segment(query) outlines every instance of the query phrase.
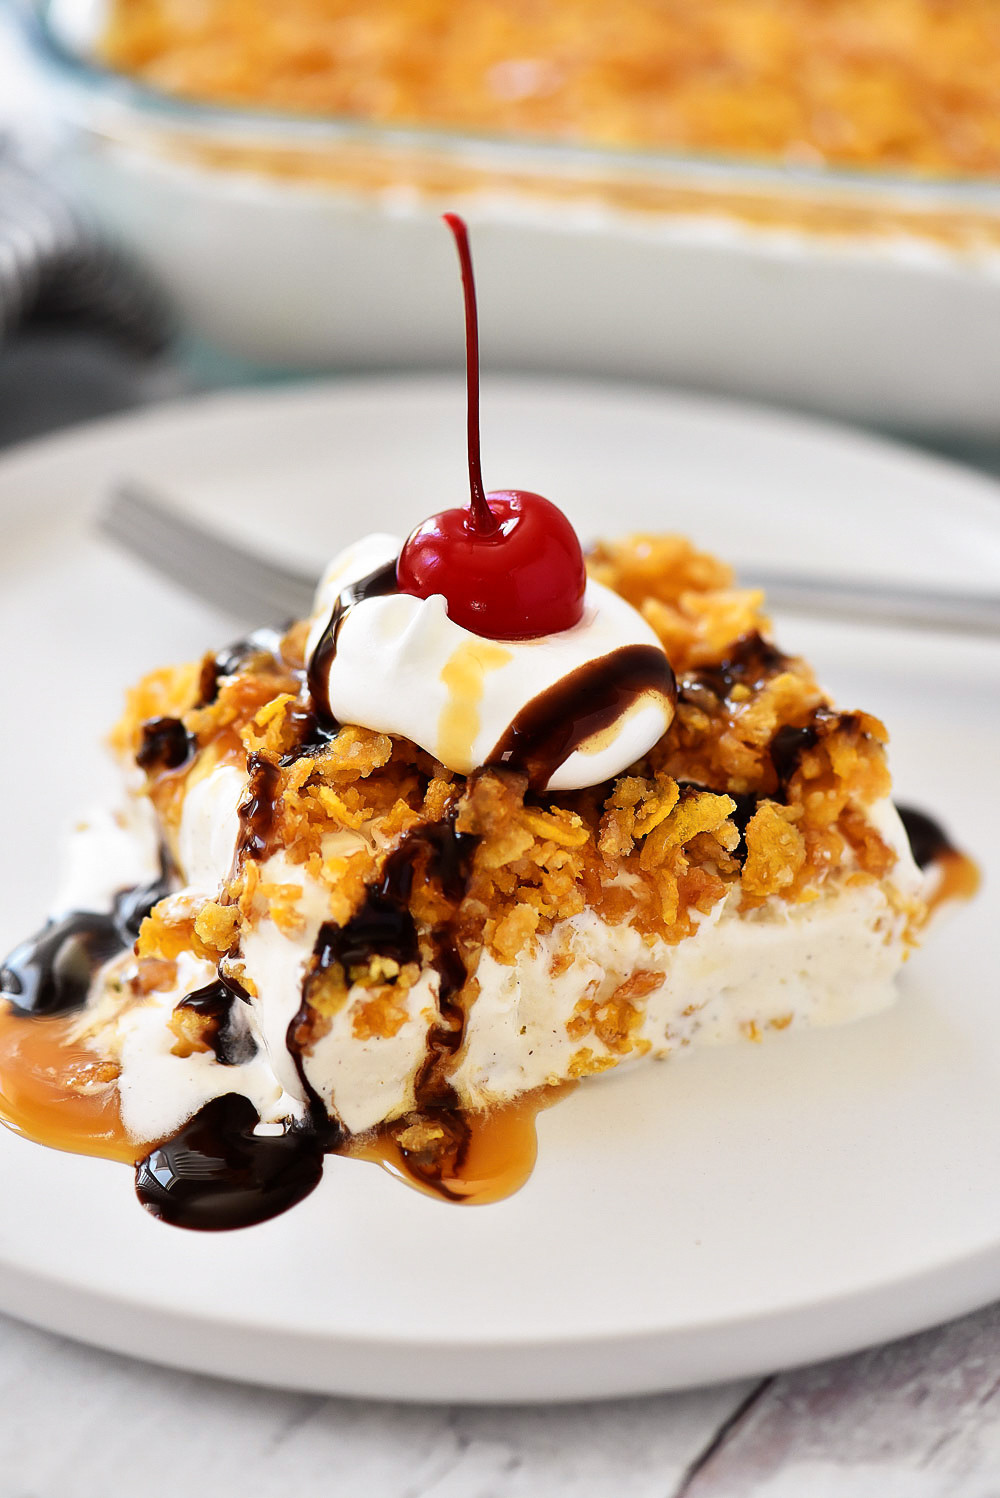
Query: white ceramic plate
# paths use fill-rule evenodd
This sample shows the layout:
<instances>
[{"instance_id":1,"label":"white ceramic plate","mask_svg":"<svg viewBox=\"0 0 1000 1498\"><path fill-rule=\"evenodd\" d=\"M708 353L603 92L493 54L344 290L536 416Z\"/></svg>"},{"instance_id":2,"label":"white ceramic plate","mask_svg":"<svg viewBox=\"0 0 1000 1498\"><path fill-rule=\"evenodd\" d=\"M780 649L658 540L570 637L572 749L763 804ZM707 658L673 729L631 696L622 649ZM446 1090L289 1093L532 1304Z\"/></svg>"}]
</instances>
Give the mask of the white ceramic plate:
<instances>
[{"instance_id":1,"label":"white ceramic plate","mask_svg":"<svg viewBox=\"0 0 1000 1498\"><path fill-rule=\"evenodd\" d=\"M285 1217L234 1235L196 1235L160 1225L140 1210L124 1167L44 1150L0 1130L0 1308L107 1347L198 1370L327 1391L421 1399L537 1400L621 1394L737 1376L823 1356L926 1326L1000 1295L1000 942L995 902L1000 826L996 789L1000 694L1000 644L784 621L782 641L809 654L843 705L873 709L890 721L899 796L938 812L986 868L985 892L946 923L908 967L896 1009L864 1024L708 1053L588 1084L541 1118L539 1166L520 1194L492 1207L458 1209L409 1191L372 1166L331 1158L321 1188ZM4 950L40 922L52 884L61 827L107 783L98 746L128 681L150 666L225 643L233 624L180 596L89 535L90 516L116 474L132 474L316 567L363 528L401 528L464 496L464 408L460 384L411 379L215 397L109 422L25 448L0 462L0 637L3 643L2 821L6 855L0 933ZM566 506L586 536L635 528L682 528L727 556L986 587L1000 579L1000 491L983 479L868 439L754 410L643 392L508 382L485 391L485 468L489 483L537 488Z\"/></svg>"}]
</instances>

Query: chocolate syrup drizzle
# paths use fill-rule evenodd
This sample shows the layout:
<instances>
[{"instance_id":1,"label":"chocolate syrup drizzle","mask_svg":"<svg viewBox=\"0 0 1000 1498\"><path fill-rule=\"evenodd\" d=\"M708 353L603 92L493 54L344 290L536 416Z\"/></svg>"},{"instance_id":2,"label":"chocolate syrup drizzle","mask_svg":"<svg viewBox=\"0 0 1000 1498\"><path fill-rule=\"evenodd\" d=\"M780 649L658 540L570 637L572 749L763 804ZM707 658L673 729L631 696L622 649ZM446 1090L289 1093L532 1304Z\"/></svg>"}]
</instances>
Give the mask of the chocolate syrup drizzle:
<instances>
[{"instance_id":1,"label":"chocolate syrup drizzle","mask_svg":"<svg viewBox=\"0 0 1000 1498\"><path fill-rule=\"evenodd\" d=\"M237 867L247 858L262 860L267 856L274 824L279 773L279 767L258 752L248 755L247 764L249 780L238 807L239 826L235 860Z\"/></svg>"},{"instance_id":2,"label":"chocolate syrup drizzle","mask_svg":"<svg viewBox=\"0 0 1000 1498\"><path fill-rule=\"evenodd\" d=\"M340 1148L345 1137L305 1075L311 1020L309 984L336 962L346 970L367 964L373 956L391 957L401 965L420 960L420 940L409 906L415 877L437 878L450 901L460 901L466 889L477 838L457 831L454 808L439 822L411 830L386 859L380 880L368 889L364 903L345 925L324 924L317 938L300 1008L288 1029L287 1043L310 1104L309 1120L276 1136L254 1134L259 1118L250 1101L234 1093L212 1101L137 1166L136 1189L141 1201L153 1214L181 1227L215 1230L251 1225L284 1211L312 1191L322 1173L324 1154ZM415 1080L415 1110L393 1127L401 1155L413 1176L446 1198L457 1199L445 1182L462 1169L471 1133L448 1075L464 1036L465 1012L458 997L466 979L466 967L454 932L447 922L428 933L438 977L440 1018L428 1033L426 1058ZM226 1025L240 986L223 979L183 999L182 1004L221 1017L213 1048L224 1065L250 1058L231 1051ZM916 859L921 868L954 850L940 825L922 812L900 808ZM800 754L817 741L821 728L815 724L789 730L774 756L783 796ZM737 804L732 818L741 832L740 862L747 852L742 836L763 794L728 792ZM433 1125L437 1137L427 1150L405 1148L398 1138L419 1121Z\"/></svg>"},{"instance_id":3,"label":"chocolate syrup drizzle","mask_svg":"<svg viewBox=\"0 0 1000 1498\"><path fill-rule=\"evenodd\" d=\"M326 922L319 932L303 990L303 1004L288 1028L287 1042L319 1126L329 1128L325 1107L306 1077L304 1065L313 1015L309 1005L310 985L336 962L348 973L352 966L366 966L373 956L389 957L401 965L420 960L420 939L408 905L419 866L423 879L437 878L447 899L458 903L464 895L478 838L456 829L457 808L452 808L440 821L410 830L385 860L379 882L369 887L364 903L343 927ZM444 1137L430 1155L400 1147L410 1172L445 1196L454 1197L443 1181L461 1167L469 1143L469 1129L447 1074L464 1036L465 1015L458 996L467 978L466 967L454 929L447 923L432 929L427 938L439 980L439 1020L427 1033L427 1055L415 1081L415 1110L398 1127L398 1133L418 1121L432 1122Z\"/></svg>"},{"instance_id":4,"label":"chocolate syrup drizzle","mask_svg":"<svg viewBox=\"0 0 1000 1498\"><path fill-rule=\"evenodd\" d=\"M199 707L209 706L217 699L220 681L225 677L234 675L256 657L272 657L276 662L281 660L282 629L263 627L255 630L247 636L225 647L214 655L207 655L202 664L199 682Z\"/></svg>"},{"instance_id":5,"label":"chocolate syrup drizzle","mask_svg":"<svg viewBox=\"0 0 1000 1498\"><path fill-rule=\"evenodd\" d=\"M145 721L141 726L141 741L135 757L139 767L148 772L174 771L185 764L193 755L197 748L197 740L188 731L180 720L174 717L161 717Z\"/></svg>"},{"instance_id":6,"label":"chocolate syrup drizzle","mask_svg":"<svg viewBox=\"0 0 1000 1498\"><path fill-rule=\"evenodd\" d=\"M329 723L335 723L329 701L329 671L336 653L339 633L347 613L351 607L370 598L389 595L398 591L395 559L343 589L334 605L330 619L308 663L307 682L310 694L321 719Z\"/></svg>"},{"instance_id":7,"label":"chocolate syrup drizzle","mask_svg":"<svg viewBox=\"0 0 1000 1498\"><path fill-rule=\"evenodd\" d=\"M654 693L673 703L676 693L675 677L663 649L649 645L626 646L584 664L529 701L518 714L487 757L486 764L527 773L532 790L543 790L559 766L588 739L604 731L620 719L643 695Z\"/></svg>"},{"instance_id":8,"label":"chocolate syrup drizzle","mask_svg":"<svg viewBox=\"0 0 1000 1498\"><path fill-rule=\"evenodd\" d=\"M56 921L50 921L35 935L17 946L0 966L0 994L9 1001L14 1011L25 1016L56 1016L83 1009L97 969L134 944L141 922L169 891L170 881L165 869L156 881L120 891L110 912L75 911Z\"/></svg>"},{"instance_id":9,"label":"chocolate syrup drizzle","mask_svg":"<svg viewBox=\"0 0 1000 1498\"><path fill-rule=\"evenodd\" d=\"M224 977L221 972L212 982L188 994L177 1004L176 1008L191 1010L209 1021L202 1034L221 1065L238 1066L250 1061L257 1052L257 1046L246 1022L245 1013L234 1006L249 1003L249 995L235 979Z\"/></svg>"},{"instance_id":10,"label":"chocolate syrup drizzle","mask_svg":"<svg viewBox=\"0 0 1000 1498\"><path fill-rule=\"evenodd\" d=\"M389 855L360 908L344 926L324 923L317 938L299 1009L288 1029L287 1042L309 1103L309 1118L276 1134L255 1132L260 1116L247 1097L233 1093L211 1100L169 1138L157 1145L136 1167L136 1194L150 1213L174 1225L212 1231L253 1225L286 1210L310 1193L321 1178L324 1154L341 1148L345 1135L304 1074L313 1016L309 1003L310 984L336 962L348 972L379 954L402 964L421 961L421 940L409 908L415 878L437 879L450 902L460 903L468 884L477 837L457 831L455 807L440 822L412 829ZM645 691L697 701L728 699L737 683L754 688L783 667L788 659L758 636L747 636L720 666L690 674L677 685L663 652L649 646L626 647L579 669L527 704L489 758L494 765L527 772L533 787L541 786L578 745L614 722ZM61 1015L84 1007L96 969L134 942L142 920L171 887L166 866L157 882L120 892L110 913L75 912L16 948L0 970L0 989L17 1013L27 1016ZM415 1110L393 1127L409 1172L444 1196L455 1197L445 1182L462 1168L471 1133L448 1076L464 1036L465 1014L459 996L468 975L456 933L447 922L423 936L439 976L439 1018L428 1033L426 1058L415 1080ZM354 602L394 590L396 569L390 564L342 593L310 666L310 687L317 710L303 709L300 743L286 761L323 746L333 735L325 684L343 617ZM237 1005L249 997L235 980L222 977L185 996L178 1004L209 1018L205 1039L222 1065L237 1066L251 1059L257 1047ZM240 808L239 859L267 857L273 828L279 768L259 754L249 756L250 782ZM841 715L821 706L804 726L781 728L769 747L777 786L768 798L784 800L802 756ZM178 768L191 750L181 722L162 718L144 726L144 768ZM922 812L900 808L917 863L922 867L954 851L940 824ZM268 630L214 658L212 688L251 654L276 653L280 637ZM742 836L735 857L746 858L745 828L765 793L729 793L737 804L732 817ZM434 1143L426 1149L405 1147L400 1141L414 1123L432 1124Z\"/></svg>"},{"instance_id":11,"label":"chocolate syrup drizzle","mask_svg":"<svg viewBox=\"0 0 1000 1498\"><path fill-rule=\"evenodd\" d=\"M808 722L799 726L786 726L778 730L768 747L777 785L773 791L755 791L740 793L724 790L737 804L731 817L741 836L733 855L742 868L747 855L745 836L748 824L761 801L768 800L786 804L791 780L798 769L803 755L816 745L834 726L849 727L858 725L857 713L839 713L825 705L814 710ZM770 675L783 668L788 659L758 636L752 635L741 641L733 655L718 667L683 678L679 685L679 693L683 698L691 687L708 689L718 698L726 697L738 681L759 686ZM928 814L912 807L897 804L897 809L907 834L914 860L922 870L959 852L940 823ZM687 782L694 789L703 790L709 787Z\"/></svg>"},{"instance_id":12,"label":"chocolate syrup drizzle","mask_svg":"<svg viewBox=\"0 0 1000 1498\"><path fill-rule=\"evenodd\" d=\"M961 856L945 830L938 821L926 813L910 806L897 804L897 809L907 834L914 860L921 870L952 856Z\"/></svg>"},{"instance_id":13,"label":"chocolate syrup drizzle","mask_svg":"<svg viewBox=\"0 0 1000 1498\"><path fill-rule=\"evenodd\" d=\"M137 1164L135 1184L139 1200L154 1215L178 1227L215 1231L262 1223L298 1202L314 1188L321 1176L323 1151L337 1147L343 1133L328 1121L317 1096L307 1087L311 1108L307 1123L286 1125L279 1134L253 1132L261 1119L250 1100L236 1093L213 1099ZM191 1009L210 1020L203 1038L223 1065L234 1066L252 1060L257 1045L236 1003L250 998L240 984L220 971L214 981L182 998L177 1007ZM271 853L281 768L257 751L247 757L248 783L238 808L239 826L234 865L235 869L247 859L262 861ZM254 655L280 656L280 637L275 631L260 631L207 662L202 677L203 697ZM314 711L304 706L297 723L303 741L321 732ZM302 742L288 759L309 751Z\"/></svg>"},{"instance_id":14,"label":"chocolate syrup drizzle","mask_svg":"<svg viewBox=\"0 0 1000 1498\"><path fill-rule=\"evenodd\" d=\"M729 655L715 667L705 667L686 673L678 683L678 693L682 700L693 701L701 705L700 700L707 693L721 702L730 699L735 686L744 686L750 691L755 691L788 666L792 659L757 632L752 632L738 639L731 648Z\"/></svg>"},{"instance_id":15,"label":"chocolate syrup drizzle","mask_svg":"<svg viewBox=\"0 0 1000 1498\"><path fill-rule=\"evenodd\" d=\"M449 921L420 936L409 907L415 878L437 879L450 903L459 904L467 889L477 837L457 831L455 807L438 822L412 829L385 859L380 877L346 925L322 925L286 1041L309 1103L309 1118L276 1134L255 1132L261 1120L251 1100L234 1092L209 1101L171 1137L158 1144L136 1167L136 1194L152 1214L177 1226L213 1231L257 1224L284 1211L312 1192L322 1175L324 1154L342 1147L346 1132L329 1113L304 1072L315 1015L309 1004L310 987L330 966L366 967L374 955L392 958L401 966L428 956L439 977L439 1018L428 1032L426 1057L415 1079L415 1110L393 1127L404 1162L414 1176L446 1197L455 1197L445 1182L461 1170L471 1135L449 1075L464 1036L465 1014L460 998L468 974L457 935ZM526 773L537 791L581 744L610 727L646 692L693 702L711 711L741 684L754 691L787 666L789 659L757 633L743 638L718 666L689 673L677 683L664 653L654 646L627 646L579 668L527 703L490 754L489 765ZM24 1016L61 1015L84 1007L96 969L134 942L142 920L171 887L166 866L157 882L120 892L110 913L77 912L49 925L12 953L0 971L0 992ZM307 669L311 706L303 704L297 744L281 764L321 750L337 731L328 696L328 677L343 620L354 603L396 591L396 565L392 561L342 591ZM204 1037L222 1066L237 1066L251 1060L257 1047L242 1011L246 990L220 973L214 981L185 996L178 1005L208 1018ZM804 725L779 729L770 746L776 790L734 794L739 862L746 858L745 830L761 799L784 800L802 757L841 716L821 706ZM237 860L266 858L271 849L280 768L261 754L248 757L249 783L241 804ZM144 723L137 761L147 771L171 771L185 764L197 745L178 718L161 718ZM220 681L260 654L280 659L281 633L263 629L212 657L202 666L201 703L214 701ZM920 867L955 851L940 825L925 814L905 807L899 809ZM416 1122L430 1124L431 1146L407 1149L401 1141ZM681 794L703 788L687 782Z\"/></svg>"}]
</instances>

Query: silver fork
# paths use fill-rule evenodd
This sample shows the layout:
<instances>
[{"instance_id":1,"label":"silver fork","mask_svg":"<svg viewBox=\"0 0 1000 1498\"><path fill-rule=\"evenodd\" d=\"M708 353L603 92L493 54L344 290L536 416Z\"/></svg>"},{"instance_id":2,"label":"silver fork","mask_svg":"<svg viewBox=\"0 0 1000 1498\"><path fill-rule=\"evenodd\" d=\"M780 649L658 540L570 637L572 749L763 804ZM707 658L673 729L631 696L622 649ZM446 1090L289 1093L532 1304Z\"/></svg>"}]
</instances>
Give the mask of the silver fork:
<instances>
[{"instance_id":1,"label":"silver fork","mask_svg":"<svg viewBox=\"0 0 1000 1498\"><path fill-rule=\"evenodd\" d=\"M97 521L100 531L157 571L204 600L248 623L277 623L309 615L318 578L260 556L185 515L140 484L130 480L119 483ZM772 607L790 612L860 623L1000 637L1000 594L945 592L879 582L754 569L741 579L746 586L763 588Z\"/></svg>"},{"instance_id":2,"label":"silver fork","mask_svg":"<svg viewBox=\"0 0 1000 1498\"><path fill-rule=\"evenodd\" d=\"M191 519L134 481L125 481L116 487L106 508L97 516L98 529L146 564L196 596L246 622L268 625L305 617L311 612L317 579L267 559Z\"/></svg>"}]
</instances>

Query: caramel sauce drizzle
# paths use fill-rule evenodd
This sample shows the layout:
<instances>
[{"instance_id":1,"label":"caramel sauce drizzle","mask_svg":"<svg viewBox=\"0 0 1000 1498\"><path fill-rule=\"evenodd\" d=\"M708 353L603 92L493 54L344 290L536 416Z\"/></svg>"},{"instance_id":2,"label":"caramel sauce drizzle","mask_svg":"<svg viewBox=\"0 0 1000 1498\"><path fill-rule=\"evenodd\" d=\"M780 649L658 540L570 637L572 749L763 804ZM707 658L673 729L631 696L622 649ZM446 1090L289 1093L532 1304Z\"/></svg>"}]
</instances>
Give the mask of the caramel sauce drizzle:
<instances>
[{"instance_id":1,"label":"caramel sauce drizzle","mask_svg":"<svg viewBox=\"0 0 1000 1498\"><path fill-rule=\"evenodd\" d=\"M440 716L438 728L437 757L445 764L464 767L463 773L470 773L475 766L473 747L481 726L480 705L483 698L486 674L507 664L513 659L511 651L491 641L475 639L459 646L446 663L439 677L450 694Z\"/></svg>"},{"instance_id":2,"label":"caramel sauce drizzle","mask_svg":"<svg viewBox=\"0 0 1000 1498\"><path fill-rule=\"evenodd\" d=\"M577 1084L571 1081L537 1089L488 1110L464 1115L467 1132L461 1156L450 1168L438 1176L415 1170L412 1157L400 1146L392 1126L383 1127L374 1134L351 1142L343 1152L351 1158L376 1163L406 1185L429 1195L468 1205L483 1205L506 1198L520 1189L532 1174L537 1156L537 1116L574 1090Z\"/></svg>"}]
</instances>

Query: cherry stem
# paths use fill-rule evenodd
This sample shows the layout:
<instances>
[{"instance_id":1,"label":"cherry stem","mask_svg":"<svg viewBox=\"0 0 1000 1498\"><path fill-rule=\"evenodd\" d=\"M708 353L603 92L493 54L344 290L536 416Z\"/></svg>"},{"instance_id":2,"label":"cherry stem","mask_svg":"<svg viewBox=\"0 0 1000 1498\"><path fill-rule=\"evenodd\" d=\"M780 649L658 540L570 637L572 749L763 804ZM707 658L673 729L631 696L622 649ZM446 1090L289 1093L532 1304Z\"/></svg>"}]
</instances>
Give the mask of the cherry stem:
<instances>
[{"instance_id":1,"label":"cherry stem","mask_svg":"<svg viewBox=\"0 0 1000 1498\"><path fill-rule=\"evenodd\" d=\"M481 466L478 317L474 278L467 226L459 215L445 212L443 219L453 233L458 251L461 269L465 306L466 336L468 453L472 526L483 535L495 533L498 522L488 503L483 483Z\"/></svg>"}]
</instances>

